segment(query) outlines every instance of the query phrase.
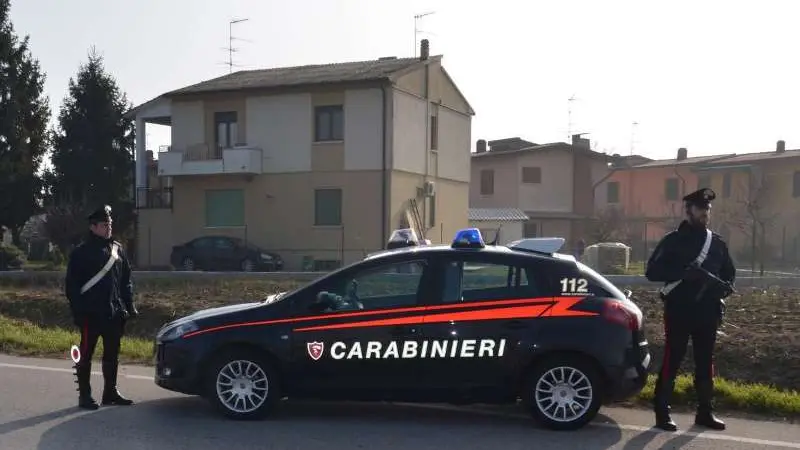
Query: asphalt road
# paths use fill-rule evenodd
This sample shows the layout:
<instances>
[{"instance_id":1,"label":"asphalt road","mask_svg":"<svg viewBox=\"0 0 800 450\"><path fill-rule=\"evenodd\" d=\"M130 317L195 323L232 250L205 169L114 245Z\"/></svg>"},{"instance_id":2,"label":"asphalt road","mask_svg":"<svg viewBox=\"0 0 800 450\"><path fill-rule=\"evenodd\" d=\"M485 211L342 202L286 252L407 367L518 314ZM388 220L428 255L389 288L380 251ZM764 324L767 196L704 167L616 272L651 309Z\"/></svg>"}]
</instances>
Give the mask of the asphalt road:
<instances>
[{"instance_id":1,"label":"asphalt road","mask_svg":"<svg viewBox=\"0 0 800 450\"><path fill-rule=\"evenodd\" d=\"M647 411L607 407L593 424L577 432L554 432L538 428L531 418L515 407L469 407L287 402L280 408L279 415L266 421L241 423L218 418L203 400L172 393L159 388L152 383L152 368L126 367L121 370L120 383L122 392L137 401L136 405L125 407L107 407L94 411L82 411L75 406L77 397L70 361L7 357L0 354L0 450L137 449L159 450L236 448L283 449L412 449L419 450L451 447L462 449L620 449L721 449L730 450L786 448L800 449L800 425L726 418L728 430L720 433L691 428L692 416L676 415L676 421L686 430L675 433L660 432L651 428L653 416ZM97 372L93 377L94 392L99 395L103 378Z\"/></svg>"}]
</instances>

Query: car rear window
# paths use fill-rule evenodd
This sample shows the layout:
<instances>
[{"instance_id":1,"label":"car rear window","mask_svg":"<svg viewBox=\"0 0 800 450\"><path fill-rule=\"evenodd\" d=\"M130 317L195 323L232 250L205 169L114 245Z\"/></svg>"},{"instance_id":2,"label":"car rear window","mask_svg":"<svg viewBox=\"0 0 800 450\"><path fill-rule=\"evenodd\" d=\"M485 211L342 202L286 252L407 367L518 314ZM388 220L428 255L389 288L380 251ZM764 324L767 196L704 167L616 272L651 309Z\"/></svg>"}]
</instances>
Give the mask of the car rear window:
<instances>
[{"instance_id":1,"label":"car rear window","mask_svg":"<svg viewBox=\"0 0 800 450\"><path fill-rule=\"evenodd\" d=\"M609 281L590 267L577 261L577 265L581 273L585 275L590 284L590 290L594 295L611 297L613 298L624 299L626 298L624 293Z\"/></svg>"}]
</instances>

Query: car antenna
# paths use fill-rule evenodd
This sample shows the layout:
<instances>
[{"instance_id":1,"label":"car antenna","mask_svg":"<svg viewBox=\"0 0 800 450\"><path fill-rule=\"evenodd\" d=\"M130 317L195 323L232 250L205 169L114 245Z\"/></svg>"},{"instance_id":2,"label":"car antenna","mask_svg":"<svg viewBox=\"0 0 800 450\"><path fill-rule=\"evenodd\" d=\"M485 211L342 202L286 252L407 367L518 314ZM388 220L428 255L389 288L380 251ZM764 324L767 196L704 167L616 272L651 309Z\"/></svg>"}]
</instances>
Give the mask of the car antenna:
<instances>
[{"instance_id":1,"label":"car antenna","mask_svg":"<svg viewBox=\"0 0 800 450\"><path fill-rule=\"evenodd\" d=\"M496 246L498 242L501 229L502 227L502 223L497 229L495 236L493 240L489 245Z\"/></svg>"}]
</instances>

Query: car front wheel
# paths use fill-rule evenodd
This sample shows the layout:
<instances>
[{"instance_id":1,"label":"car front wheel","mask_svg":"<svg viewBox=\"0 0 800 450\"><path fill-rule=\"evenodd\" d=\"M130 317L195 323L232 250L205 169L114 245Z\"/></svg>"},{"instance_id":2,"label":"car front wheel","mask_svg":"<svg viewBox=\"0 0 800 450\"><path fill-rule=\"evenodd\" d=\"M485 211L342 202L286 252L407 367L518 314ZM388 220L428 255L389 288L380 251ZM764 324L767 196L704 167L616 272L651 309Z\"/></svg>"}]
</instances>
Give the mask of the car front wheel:
<instances>
[{"instance_id":1,"label":"car front wheel","mask_svg":"<svg viewBox=\"0 0 800 450\"><path fill-rule=\"evenodd\" d=\"M595 418L601 405L601 378L596 369L586 359L570 356L555 356L539 363L530 373L523 397L534 418L546 427L555 430L575 430L583 427Z\"/></svg>"},{"instance_id":2,"label":"car front wheel","mask_svg":"<svg viewBox=\"0 0 800 450\"><path fill-rule=\"evenodd\" d=\"M259 419L267 416L280 398L277 373L266 360L255 352L249 351L226 352L215 359L209 366L206 378L206 395L219 412L230 418L242 420Z\"/></svg>"}]
</instances>

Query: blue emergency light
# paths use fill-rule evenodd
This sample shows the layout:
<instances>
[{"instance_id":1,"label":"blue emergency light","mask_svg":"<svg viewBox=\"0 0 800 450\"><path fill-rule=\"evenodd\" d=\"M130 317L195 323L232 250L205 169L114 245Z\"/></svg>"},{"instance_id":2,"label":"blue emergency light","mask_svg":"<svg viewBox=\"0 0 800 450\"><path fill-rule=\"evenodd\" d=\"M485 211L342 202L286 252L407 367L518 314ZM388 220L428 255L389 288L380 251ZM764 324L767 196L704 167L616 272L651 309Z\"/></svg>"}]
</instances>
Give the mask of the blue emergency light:
<instances>
[{"instance_id":1,"label":"blue emergency light","mask_svg":"<svg viewBox=\"0 0 800 450\"><path fill-rule=\"evenodd\" d=\"M452 248L485 248L485 243L479 229L475 228L468 228L460 230L457 232L451 245Z\"/></svg>"}]
</instances>

